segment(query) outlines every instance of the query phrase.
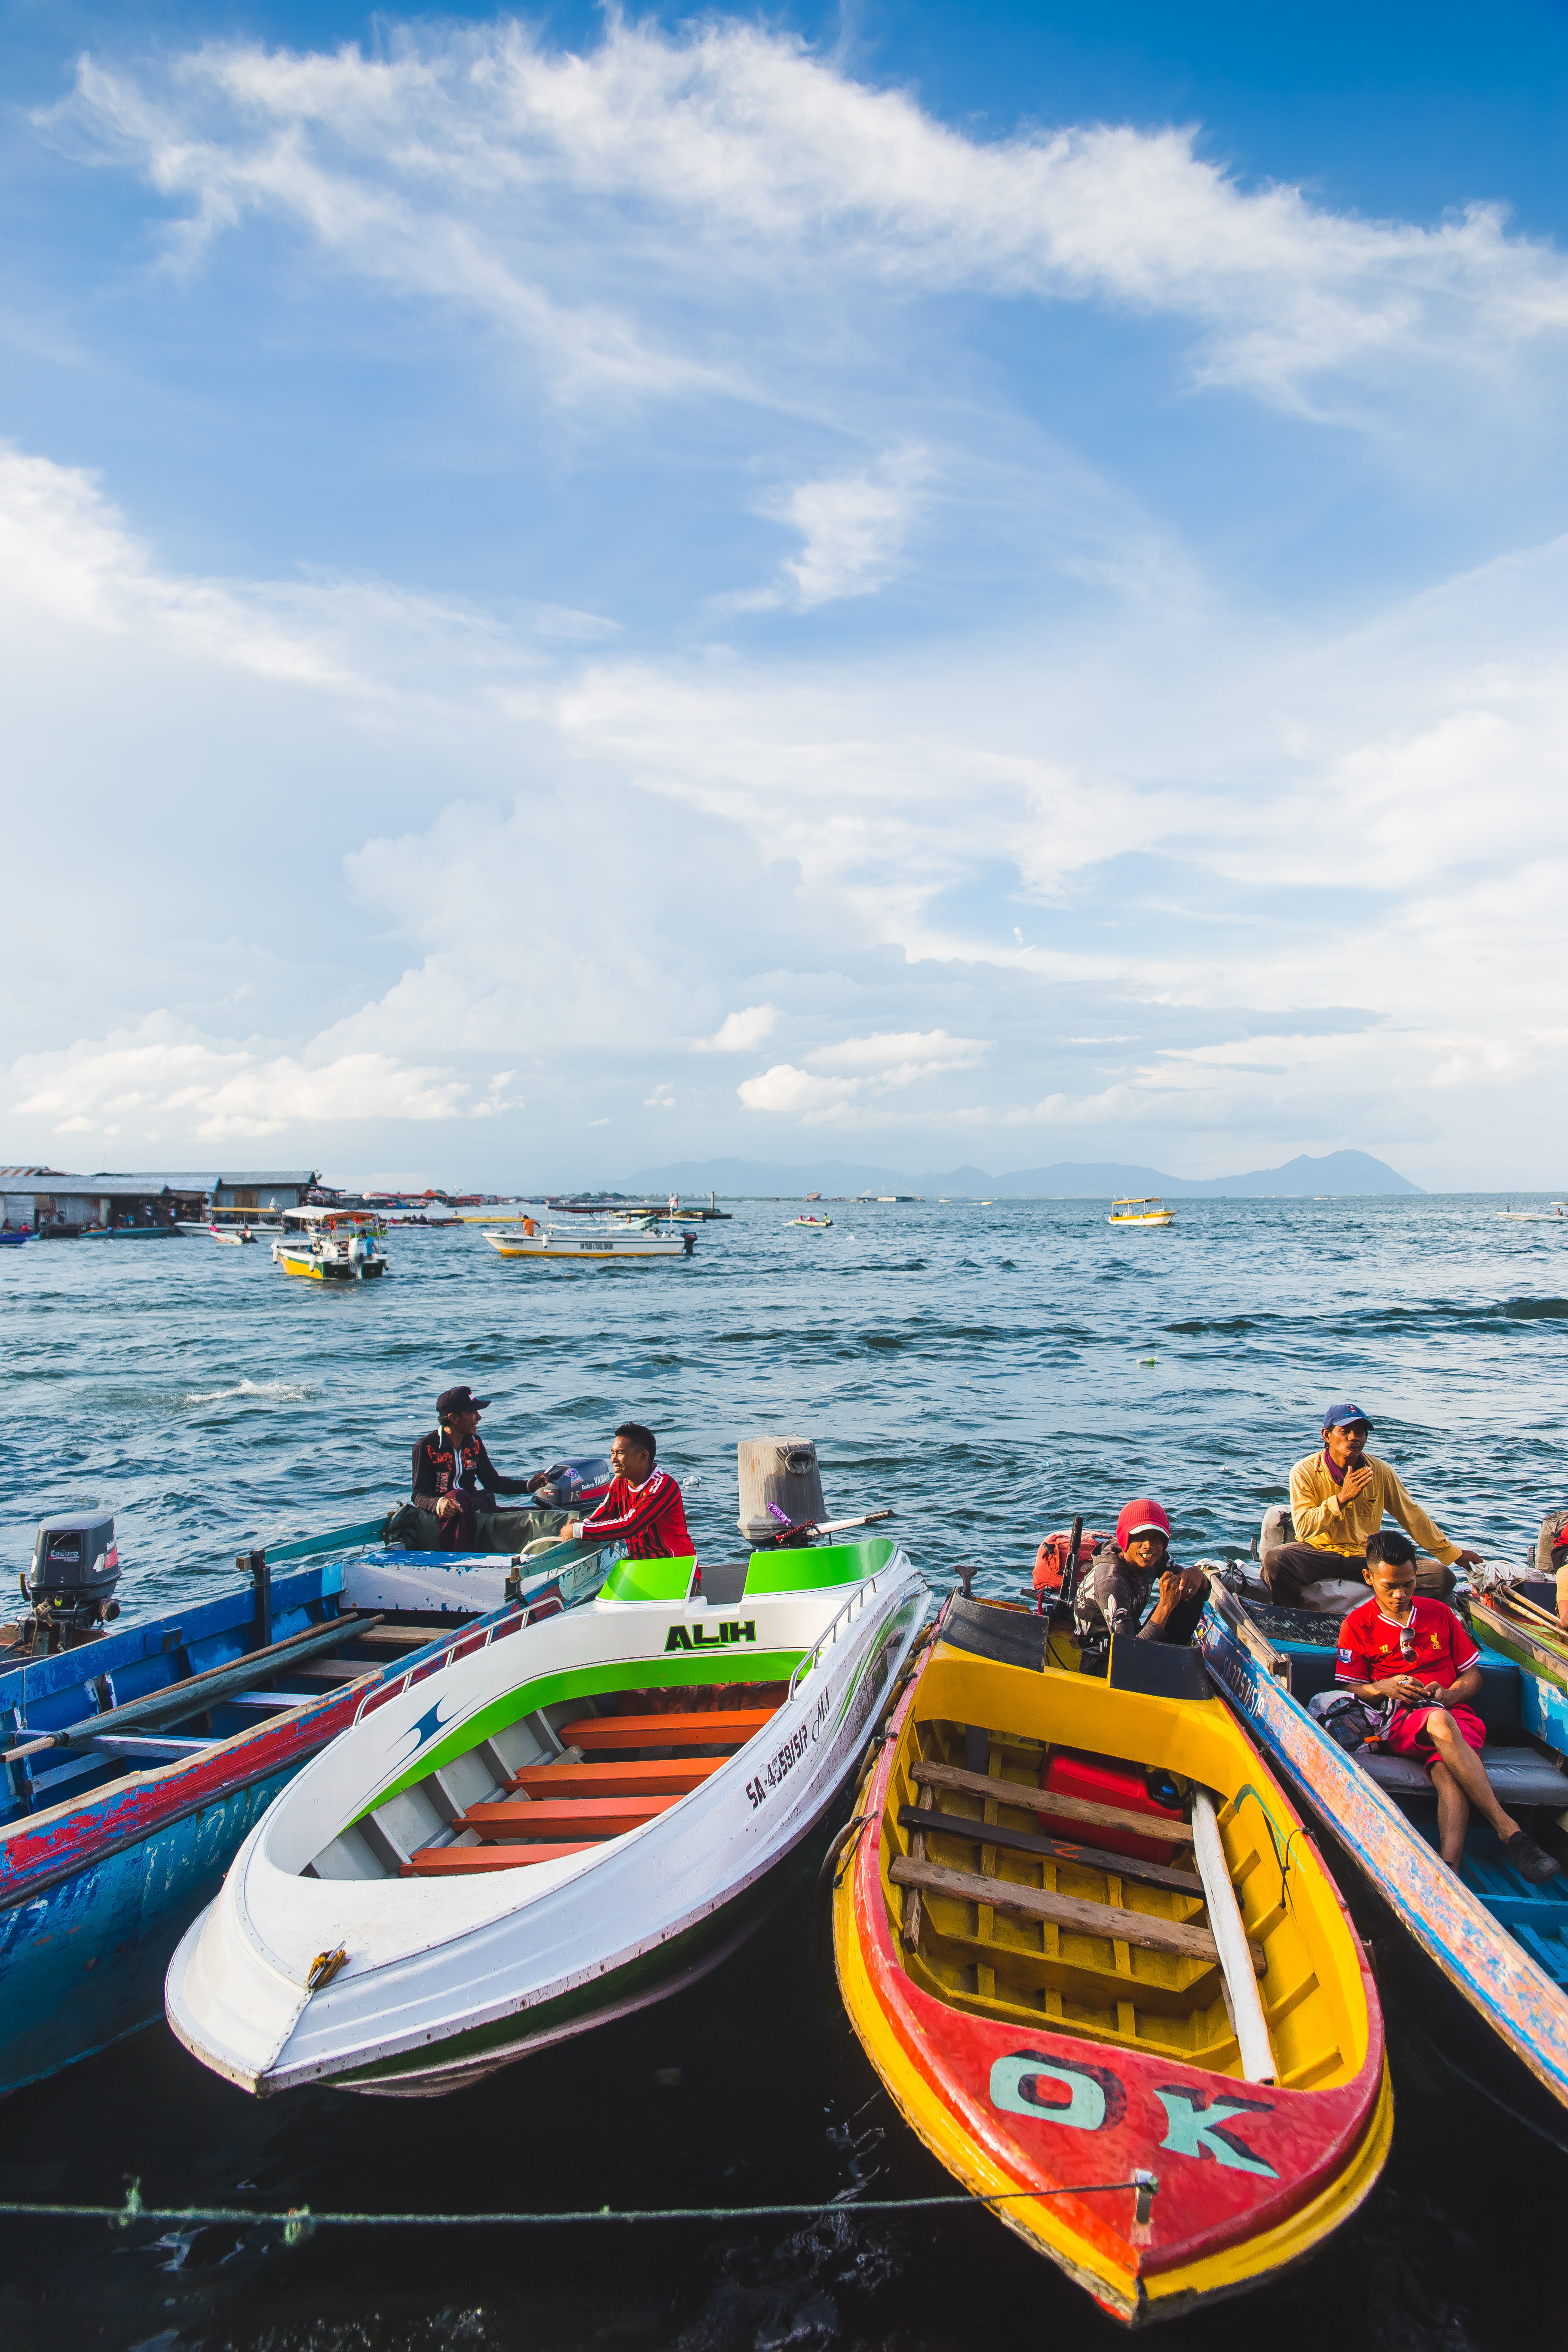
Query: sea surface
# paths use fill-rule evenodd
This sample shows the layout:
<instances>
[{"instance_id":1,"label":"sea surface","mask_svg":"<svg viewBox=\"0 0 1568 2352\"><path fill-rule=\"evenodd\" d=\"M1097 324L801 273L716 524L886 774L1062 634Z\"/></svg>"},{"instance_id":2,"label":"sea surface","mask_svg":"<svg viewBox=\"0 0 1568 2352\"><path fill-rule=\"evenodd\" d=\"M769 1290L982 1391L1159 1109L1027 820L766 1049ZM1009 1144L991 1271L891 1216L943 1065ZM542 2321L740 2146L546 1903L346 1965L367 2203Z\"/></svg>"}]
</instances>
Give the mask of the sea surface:
<instances>
[{"instance_id":1,"label":"sea surface","mask_svg":"<svg viewBox=\"0 0 1568 2352\"><path fill-rule=\"evenodd\" d=\"M736 1440L771 1433L814 1437L834 1515L880 1507L939 1592L968 1563L981 1591L1017 1593L1041 1535L1071 1520L1109 1528L1125 1499L1152 1494L1171 1511L1180 1557L1244 1552L1332 1399L1353 1398L1377 1423L1373 1443L1456 1542L1522 1562L1542 1512L1568 1501L1568 1223L1509 1223L1501 1199L1184 1202L1171 1230L1112 1234L1101 1202L830 1204L830 1230L792 1228L798 1203L734 1202L732 1220L701 1226L694 1260L590 1270L499 1260L472 1232L394 1231L384 1281L339 1291L283 1278L265 1248L221 1250L205 1242L42 1244L0 1254L5 1402L0 1568L15 1580L42 1515L102 1502L115 1510L128 1615L232 1578L237 1550L371 1517L407 1492L410 1448L454 1381L493 1397L484 1434L503 1472L604 1449L617 1421L645 1420L682 1480L700 1554L736 1554ZM440 2102L376 2103L321 2090L257 2104L203 2072L160 2026L0 2109L0 2199L119 2200L131 2175L148 2201L437 2211L823 2200L816 2221L324 2231L288 2248L274 2229L131 2230L0 2218L0 2345L153 2352L370 2352L460 2345L476 2352L988 2352L999 2338L1109 2346L1121 2332L1043 2261L978 2211L858 2215L856 2198L937 2194L948 2184L882 2095L839 2010L829 1968L808 1967L805 1876L746 1948L681 1996ZM1562 2342L1568 2161L1480 2100L1392 2015L1398 2126L1385 2179L1355 2221L1296 2277L1163 2332L1176 2347L1503 2347Z\"/></svg>"}]
</instances>

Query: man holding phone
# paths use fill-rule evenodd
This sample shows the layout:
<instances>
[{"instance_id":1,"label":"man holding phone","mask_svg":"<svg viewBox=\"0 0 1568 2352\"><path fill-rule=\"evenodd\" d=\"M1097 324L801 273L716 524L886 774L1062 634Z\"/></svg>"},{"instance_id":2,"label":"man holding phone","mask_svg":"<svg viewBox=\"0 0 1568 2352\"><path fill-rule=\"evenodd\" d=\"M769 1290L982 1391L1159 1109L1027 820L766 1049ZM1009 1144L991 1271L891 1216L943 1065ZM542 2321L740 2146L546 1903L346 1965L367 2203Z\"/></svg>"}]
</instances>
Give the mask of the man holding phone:
<instances>
[{"instance_id":1,"label":"man holding phone","mask_svg":"<svg viewBox=\"0 0 1568 2352\"><path fill-rule=\"evenodd\" d=\"M1364 1451L1373 1424L1356 1402L1339 1402L1326 1408L1322 1423L1323 1450L1297 1462L1290 1474L1289 1490L1294 1541L1265 1549L1259 1563L1272 1599L1281 1606L1300 1607L1303 1588L1325 1578L1366 1578L1366 1541L1381 1528L1385 1514L1394 1518L1422 1551L1433 1555L1440 1567L1417 1571L1416 1589L1440 1598L1453 1589L1452 1565L1478 1565L1480 1554L1454 1545L1407 1493L1394 1470Z\"/></svg>"}]
</instances>

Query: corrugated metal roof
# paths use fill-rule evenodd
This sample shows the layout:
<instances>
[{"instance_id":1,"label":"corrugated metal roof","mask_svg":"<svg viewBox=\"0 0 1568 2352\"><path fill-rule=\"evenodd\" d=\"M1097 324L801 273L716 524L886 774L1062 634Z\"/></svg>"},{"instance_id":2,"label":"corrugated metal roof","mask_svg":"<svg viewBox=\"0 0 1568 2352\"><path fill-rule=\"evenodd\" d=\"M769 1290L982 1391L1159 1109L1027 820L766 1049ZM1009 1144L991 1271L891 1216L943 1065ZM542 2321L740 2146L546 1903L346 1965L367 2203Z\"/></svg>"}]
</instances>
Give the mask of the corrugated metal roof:
<instances>
[{"instance_id":1,"label":"corrugated metal roof","mask_svg":"<svg viewBox=\"0 0 1568 2352\"><path fill-rule=\"evenodd\" d=\"M310 1170L227 1172L206 1170L195 1171L157 1171L136 1175L136 1171L99 1171L100 1175L132 1178L146 1184L167 1187L178 1191L212 1191L220 1186L309 1186L318 1181L318 1171Z\"/></svg>"}]
</instances>

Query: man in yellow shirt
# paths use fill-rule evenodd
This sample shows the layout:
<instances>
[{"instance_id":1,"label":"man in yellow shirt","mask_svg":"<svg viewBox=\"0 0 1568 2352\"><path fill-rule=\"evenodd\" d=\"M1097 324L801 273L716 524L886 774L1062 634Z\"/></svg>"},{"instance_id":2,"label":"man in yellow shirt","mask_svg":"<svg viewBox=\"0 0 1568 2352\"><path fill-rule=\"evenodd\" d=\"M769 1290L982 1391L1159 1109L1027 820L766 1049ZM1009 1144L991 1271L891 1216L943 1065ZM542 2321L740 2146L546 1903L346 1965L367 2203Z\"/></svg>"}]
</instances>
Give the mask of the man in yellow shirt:
<instances>
[{"instance_id":1,"label":"man in yellow shirt","mask_svg":"<svg viewBox=\"0 0 1568 2352\"><path fill-rule=\"evenodd\" d=\"M1259 1562L1272 1599L1281 1606L1301 1606L1301 1589L1322 1579L1365 1577L1365 1542L1381 1528L1385 1513L1398 1521L1422 1551L1434 1555L1441 1569L1417 1570L1417 1587L1439 1593L1452 1590L1451 1566L1479 1564L1480 1554L1454 1545L1411 1497L1393 1468L1363 1452L1373 1425L1359 1405L1345 1401L1327 1407L1322 1423L1323 1449L1294 1465L1289 1484L1294 1541L1264 1550Z\"/></svg>"}]
</instances>

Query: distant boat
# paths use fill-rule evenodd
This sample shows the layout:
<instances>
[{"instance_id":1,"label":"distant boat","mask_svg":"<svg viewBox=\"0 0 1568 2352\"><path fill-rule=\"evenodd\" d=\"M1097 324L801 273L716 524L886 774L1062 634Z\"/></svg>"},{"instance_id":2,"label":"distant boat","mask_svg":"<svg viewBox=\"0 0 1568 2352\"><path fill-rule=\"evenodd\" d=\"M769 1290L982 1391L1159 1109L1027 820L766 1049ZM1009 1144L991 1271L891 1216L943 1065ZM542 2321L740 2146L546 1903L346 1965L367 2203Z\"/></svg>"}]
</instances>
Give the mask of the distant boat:
<instances>
[{"instance_id":1,"label":"distant boat","mask_svg":"<svg viewBox=\"0 0 1568 2352\"><path fill-rule=\"evenodd\" d=\"M387 1261L375 1249L376 1219L371 1211L311 1206L284 1213L285 1237L272 1244L273 1262L288 1274L322 1282L361 1281L384 1275Z\"/></svg>"},{"instance_id":2,"label":"distant boat","mask_svg":"<svg viewBox=\"0 0 1568 2352\"><path fill-rule=\"evenodd\" d=\"M220 1244L230 1245L254 1244L256 1237L248 1227L232 1228L220 1227L215 1223L206 1229L210 1238Z\"/></svg>"},{"instance_id":3,"label":"distant boat","mask_svg":"<svg viewBox=\"0 0 1568 2352\"><path fill-rule=\"evenodd\" d=\"M831 1226L834 1222L830 1216L805 1215L797 1217L790 1222L793 1226L822 1229Z\"/></svg>"},{"instance_id":4,"label":"distant boat","mask_svg":"<svg viewBox=\"0 0 1568 2352\"><path fill-rule=\"evenodd\" d=\"M579 1225L559 1232L550 1220L541 1224L531 1218L523 1220L521 1231L485 1232L482 1238L503 1258L556 1259L604 1263L693 1255L696 1235L670 1229L662 1234L650 1224L631 1223L591 1228Z\"/></svg>"},{"instance_id":5,"label":"distant boat","mask_svg":"<svg viewBox=\"0 0 1568 2352\"><path fill-rule=\"evenodd\" d=\"M1108 1222L1111 1226L1140 1227L1169 1226L1173 1221L1174 1212L1165 1207L1158 1195L1114 1200Z\"/></svg>"}]
</instances>

